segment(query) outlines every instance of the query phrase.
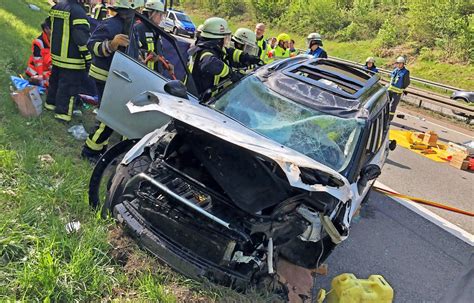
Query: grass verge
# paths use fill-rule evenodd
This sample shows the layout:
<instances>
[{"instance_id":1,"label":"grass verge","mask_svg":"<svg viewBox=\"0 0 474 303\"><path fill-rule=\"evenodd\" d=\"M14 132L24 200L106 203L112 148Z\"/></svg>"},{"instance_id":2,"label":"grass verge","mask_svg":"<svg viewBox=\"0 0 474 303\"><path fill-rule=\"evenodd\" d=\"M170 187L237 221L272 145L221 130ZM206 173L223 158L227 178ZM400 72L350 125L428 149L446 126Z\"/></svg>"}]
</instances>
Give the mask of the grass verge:
<instances>
[{"instance_id":1,"label":"grass verge","mask_svg":"<svg viewBox=\"0 0 474 303\"><path fill-rule=\"evenodd\" d=\"M49 8L46 0L27 1L40 7L39 12L29 9L26 1L0 1L0 30L3 34L0 46L0 134L0 204L2 208L0 219L0 301L51 302L99 302L120 301L143 302L252 302L264 300L257 294L242 295L223 287L191 281L172 271L136 247L135 243L124 235L112 220L104 220L89 208L87 201L87 184L92 167L78 157L83 142L74 140L66 131L66 126L54 120L50 113L44 113L39 118L26 119L20 116L9 96L10 76L23 72L30 53L32 39L39 35L41 22L45 17ZM67 234L65 224L72 221L78 221L82 224L79 232Z\"/></svg>"}]
</instances>

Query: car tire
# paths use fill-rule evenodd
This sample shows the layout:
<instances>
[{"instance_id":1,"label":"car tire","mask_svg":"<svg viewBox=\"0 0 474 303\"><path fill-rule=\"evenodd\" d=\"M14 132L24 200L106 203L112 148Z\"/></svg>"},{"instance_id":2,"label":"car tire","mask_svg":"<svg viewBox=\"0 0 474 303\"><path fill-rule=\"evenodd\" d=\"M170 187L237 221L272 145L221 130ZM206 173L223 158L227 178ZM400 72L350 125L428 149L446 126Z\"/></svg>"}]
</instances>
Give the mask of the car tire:
<instances>
[{"instance_id":1,"label":"car tire","mask_svg":"<svg viewBox=\"0 0 474 303\"><path fill-rule=\"evenodd\" d=\"M174 35L178 35L178 30L175 26L173 29L173 33Z\"/></svg>"}]
</instances>

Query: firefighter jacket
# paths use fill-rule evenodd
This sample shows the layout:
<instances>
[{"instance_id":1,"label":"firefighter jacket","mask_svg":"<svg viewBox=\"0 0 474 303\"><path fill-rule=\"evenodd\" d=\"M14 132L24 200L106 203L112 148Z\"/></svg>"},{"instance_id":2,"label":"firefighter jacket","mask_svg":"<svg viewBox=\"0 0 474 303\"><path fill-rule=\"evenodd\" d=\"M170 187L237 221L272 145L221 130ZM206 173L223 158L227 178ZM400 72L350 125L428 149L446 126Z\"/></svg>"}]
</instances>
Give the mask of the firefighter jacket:
<instances>
[{"instance_id":1,"label":"firefighter jacket","mask_svg":"<svg viewBox=\"0 0 474 303\"><path fill-rule=\"evenodd\" d=\"M229 78L233 81L242 76L232 72L232 67L237 67L240 65L247 65L256 64L261 60L257 57L248 55L240 50L232 48L223 48L219 46L220 40L201 40L197 45L190 49L189 53L191 57L189 68L195 82L197 90L200 95L208 89L211 89L217 86ZM236 79L233 78L234 75Z\"/></svg>"},{"instance_id":2,"label":"firefighter jacket","mask_svg":"<svg viewBox=\"0 0 474 303\"><path fill-rule=\"evenodd\" d=\"M32 54L29 59L28 64L26 71L26 74L31 77L38 76L42 76L44 80L48 80L51 73L51 69L52 61L51 63L50 43L47 35L44 31L39 37L33 40L32 47Z\"/></svg>"},{"instance_id":3,"label":"firefighter jacket","mask_svg":"<svg viewBox=\"0 0 474 303\"><path fill-rule=\"evenodd\" d=\"M113 56L114 51L110 49L110 43L116 35L126 33L125 26L126 21L117 14L116 16L106 19L99 25L90 38L87 45L93 56L92 62L89 73L90 76L99 81L106 82ZM137 47L139 42L134 40L134 37L131 37L130 45ZM118 50L125 51L123 47Z\"/></svg>"},{"instance_id":4,"label":"firefighter jacket","mask_svg":"<svg viewBox=\"0 0 474 303\"><path fill-rule=\"evenodd\" d=\"M326 52L323 48L319 47L313 51L310 49L305 53L312 56L315 58L328 58L328 56Z\"/></svg>"},{"instance_id":5,"label":"firefighter jacket","mask_svg":"<svg viewBox=\"0 0 474 303\"><path fill-rule=\"evenodd\" d=\"M107 15L107 9L104 3L98 3L93 7L91 15L93 18L99 21L106 19Z\"/></svg>"},{"instance_id":6,"label":"firefighter jacket","mask_svg":"<svg viewBox=\"0 0 474 303\"><path fill-rule=\"evenodd\" d=\"M138 35L139 43L139 47L145 54L144 59L148 54L153 53L163 56L163 47L161 42L161 38L155 34L153 30L149 29L147 25L143 23L138 23L140 24L135 25L136 31ZM158 62L152 61L154 60L149 60L147 63L148 68L156 71L162 74L163 68L162 64Z\"/></svg>"},{"instance_id":7,"label":"firefighter jacket","mask_svg":"<svg viewBox=\"0 0 474 303\"><path fill-rule=\"evenodd\" d=\"M84 8L75 0L65 0L60 2L52 7L49 14L51 19L51 42L50 40L52 63L53 65L61 68L77 70L85 70L89 66L91 59L91 55L87 47L87 42L90 35L89 23Z\"/></svg>"},{"instance_id":8,"label":"firefighter jacket","mask_svg":"<svg viewBox=\"0 0 474 303\"><path fill-rule=\"evenodd\" d=\"M388 90L399 94L402 94L404 90L405 89L409 86L410 82L410 74L408 70L404 67L402 69L396 68L392 71L391 76L390 84Z\"/></svg>"}]
</instances>

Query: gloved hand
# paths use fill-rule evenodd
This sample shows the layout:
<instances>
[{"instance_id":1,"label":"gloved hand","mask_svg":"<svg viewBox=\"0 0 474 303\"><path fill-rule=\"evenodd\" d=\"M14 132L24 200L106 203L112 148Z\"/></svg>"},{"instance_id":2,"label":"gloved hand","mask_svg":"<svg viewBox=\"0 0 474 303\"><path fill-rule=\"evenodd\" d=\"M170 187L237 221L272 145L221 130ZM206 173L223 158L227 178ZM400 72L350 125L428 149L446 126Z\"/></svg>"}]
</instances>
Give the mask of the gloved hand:
<instances>
[{"instance_id":1,"label":"gloved hand","mask_svg":"<svg viewBox=\"0 0 474 303\"><path fill-rule=\"evenodd\" d=\"M256 65L259 64L261 60L260 57L256 56L249 56L248 62L252 65Z\"/></svg>"},{"instance_id":2,"label":"gloved hand","mask_svg":"<svg viewBox=\"0 0 474 303\"><path fill-rule=\"evenodd\" d=\"M110 43L110 48L112 51L116 51L120 46L125 47L127 47L128 46L130 41L129 40L128 36L123 34L117 34Z\"/></svg>"}]
</instances>

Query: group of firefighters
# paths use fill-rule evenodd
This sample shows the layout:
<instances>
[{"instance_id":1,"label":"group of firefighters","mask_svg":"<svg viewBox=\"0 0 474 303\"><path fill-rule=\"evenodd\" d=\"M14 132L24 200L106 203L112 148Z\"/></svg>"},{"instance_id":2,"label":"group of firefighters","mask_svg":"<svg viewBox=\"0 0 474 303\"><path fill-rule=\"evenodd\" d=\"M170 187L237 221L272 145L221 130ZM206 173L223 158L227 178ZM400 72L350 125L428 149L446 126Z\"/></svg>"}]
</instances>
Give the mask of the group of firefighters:
<instances>
[{"instance_id":1,"label":"group of firefighters","mask_svg":"<svg viewBox=\"0 0 474 303\"><path fill-rule=\"evenodd\" d=\"M165 4L160 0L57 0L51 9L48 17L42 25L43 32L33 43L33 53L29 61L26 72L33 82L37 82L48 88L45 108L55 113L54 118L67 122L71 121L77 96L81 94L97 95L100 103L114 53L132 48L137 49L137 59L159 73L166 71L169 75L174 75L174 66L164 58L168 50L163 46L162 39L148 23L136 21L137 10L155 25L159 26L165 15ZM295 56L294 42L287 33L282 33L275 38L265 40L265 25L261 23L256 24L255 31L245 28L239 28L233 35L225 19L213 17L206 20L197 30L195 43L188 51L188 66L199 96L203 96L207 92L213 93L225 83L238 81L248 69L278 60ZM106 151L109 138L113 131L103 123L98 122L94 131L86 140L81 155L94 162ZM391 114L393 115L403 93L409 84L409 72L405 67L405 58L399 57L396 61L396 67L392 73L388 91L392 103ZM307 38L307 54L316 58L327 58L321 35L317 33L310 33ZM366 61L365 69L376 73L375 60L370 56Z\"/></svg>"}]
</instances>

